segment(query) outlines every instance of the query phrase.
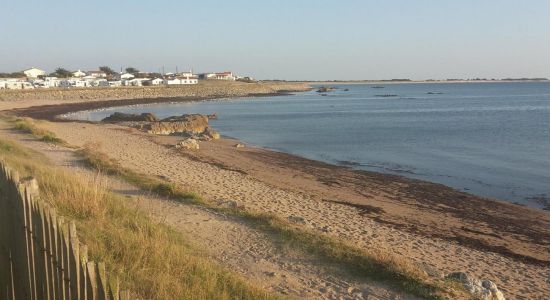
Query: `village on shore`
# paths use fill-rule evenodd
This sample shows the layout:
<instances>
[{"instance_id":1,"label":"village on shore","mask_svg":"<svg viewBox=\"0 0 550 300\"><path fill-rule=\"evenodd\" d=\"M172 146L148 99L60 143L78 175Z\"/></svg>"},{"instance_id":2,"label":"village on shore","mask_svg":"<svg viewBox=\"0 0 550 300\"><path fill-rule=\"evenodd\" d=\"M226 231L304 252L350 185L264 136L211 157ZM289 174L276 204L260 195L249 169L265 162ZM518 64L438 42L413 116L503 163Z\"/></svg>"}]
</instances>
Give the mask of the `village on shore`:
<instances>
[{"instance_id":1,"label":"village on shore","mask_svg":"<svg viewBox=\"0 0 550 300\"><path fill-rule=\"evenodd\" d=\"M12 73L0 73L0 89L23 89L46 88L75 88L98 87L141 86L152 86L191 85L198 84L199 80L208 80L245 81L250 82L255 80L249 77L242 77L236 76L232 71L202 73L194 74L192 70L184 72L164 73L142 72L132 67L128 67L124 71L116 72L106 66L102 66L99 70L83 71L79 70L71 71L61 68L56 69L55 72L49 74L45 71L38 68L33 67L20 72Z\"/></svg>"}]
</instances>

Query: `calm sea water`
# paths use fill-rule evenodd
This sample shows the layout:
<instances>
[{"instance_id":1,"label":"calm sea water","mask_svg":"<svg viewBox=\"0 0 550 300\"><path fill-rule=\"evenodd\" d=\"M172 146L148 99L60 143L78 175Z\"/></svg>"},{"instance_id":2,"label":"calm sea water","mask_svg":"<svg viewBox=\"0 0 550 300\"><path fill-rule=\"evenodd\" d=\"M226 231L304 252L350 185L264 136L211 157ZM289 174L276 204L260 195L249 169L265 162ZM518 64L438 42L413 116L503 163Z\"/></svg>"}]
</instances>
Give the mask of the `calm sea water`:
<instances>
[{"instance_id":1,"label":"calm sea water","mask_svg":"<svg viewBox=\"0 0 550 300\"><path fill-rule=\"evenodd\" d=\"M249 143L331 163L349 165L355 168L401 175L440 183L478 195L502 199L538 207L550 197L550 83L535 83L411 84L394 84L374 89L372 85L339 85L339 89L324 96L312 91L290 96L267 97L192 103L147 105L77 113L76 117L82 119L99 120L115 111L132 112L153 112L162 117L187 113L217 113L220 119L211 121L212 125L224 135L238 138ZM376 97L382 94L399 95L394 97Z\"/></svg>"}]
</instances>

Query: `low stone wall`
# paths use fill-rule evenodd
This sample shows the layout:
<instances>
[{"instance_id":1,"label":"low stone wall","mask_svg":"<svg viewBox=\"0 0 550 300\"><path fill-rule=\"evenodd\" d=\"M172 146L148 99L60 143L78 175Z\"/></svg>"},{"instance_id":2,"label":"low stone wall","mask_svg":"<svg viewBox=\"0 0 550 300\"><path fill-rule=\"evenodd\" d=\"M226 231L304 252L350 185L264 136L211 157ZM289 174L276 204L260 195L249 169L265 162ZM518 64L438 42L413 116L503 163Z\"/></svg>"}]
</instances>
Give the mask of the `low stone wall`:
<instances>
[{"instance_id":1,"label":"low stone wall","mask_svg":"<svg viewBox=\"0 0 550 300\"><path fill-rule=\"evenodd\" d=\"M303 83L268 82L260 83L226 82L222 81L202 81L196 85L140 87L85 88L61 89L6 90L0 91L0 101L41 100L65 100L72 102L100 100L134 99L143 98L198 97L235 97L244 96L252 94L265 94L276 93L284 91L305 91L310 89L308 85Z\"/></svg>"}]
</instances>

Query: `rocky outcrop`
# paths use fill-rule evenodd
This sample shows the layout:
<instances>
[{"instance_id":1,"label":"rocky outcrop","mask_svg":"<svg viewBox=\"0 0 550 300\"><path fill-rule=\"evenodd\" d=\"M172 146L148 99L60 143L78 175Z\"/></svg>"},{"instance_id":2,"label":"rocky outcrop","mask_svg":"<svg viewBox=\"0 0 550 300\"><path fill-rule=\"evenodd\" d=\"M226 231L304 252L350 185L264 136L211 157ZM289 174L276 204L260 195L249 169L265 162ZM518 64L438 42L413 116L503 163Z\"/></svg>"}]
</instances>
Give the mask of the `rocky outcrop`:
<instances>
[{"instance_id":1,"label":"rocky outcrop","mask_svg":"<svg viewBox=\"0 0 550 300\"><path fill-rule=\"evenodd\" d=\"M183 134L183 133L191 135L194 134L200 134L206 131L209 127L208 123L208 119L206 116L198 114L188 114L190 115L175 116L164 119L158 122L153 122L146 124L142 125L142 130L152 134L162 135Z\"/></svg>"},{"instance_id":2,"label":"rocky outcrop","mask_svg":"<svg viewBox=\"0 0 550 300\"><path fill-rule=\"evenodd\" d=\"M207 137L215 140L220 138L220 134L216 131L211 128L212 127L207 127L203 133L202 134Z\"/></svg>"},{"instance_id":3,"label":"rocky outcrop","mask_svg":"<svg viewBox=\"0 0 550 300\"><path fill-rule=\"evenodd\" d=\"M101 121L106 122L154 122L158 121L158 119L155 114L151 113L133 114L129 114L125 113L115 112Z\"/></svg>"},{"instance_id":4,"label":"rocky outcrop","mask_svg":"<svg viewBox=\"0 0 550 300\"><path fill-rule=\"evenodd\" d=\"M220 134L209 126L209 116L198 114L187 114L179 116L172 116L159 121L155 115L150 113L136 114L128 114L116 112L101 121L107 122L118 122L128 126L133 127L151 134L160 135L180 135L185 136L191 139L205 141L220 139ZM188 148L187 145L180 145L181 148ZM193 145L191 148L195 148Z\"/></svg>"},{"instance_id":5,"label":"rocky outcrop","mask_svg":"<svg viewBox=\"0 0 550 300\"><path fill-rule=\"evenodd\" d=\"M336 89L332 87L320 87L317 91L317 93L323 93L330 92Z\"/></svg>"},{"instance_id":6,"label":"rocky outcrop","mask_svg":"<svg viewBox=\"0 0 550 300\"><path fill-rule=\"evenodd\" d=\"M199 144L197 140L192 138L188 138L178 143L175 147L178 149L195 150L199 150L200 148Z\"/></svg>"},{"instance_id":7,"label":"rocky outcrop","mask_svg":"<svg viewBox=\"0 0 550 300\"><path fill-rule=\"evenodd\" d=\"M480 280L469 275L463 272L456 272L450 274L446 276L446 278L460 282L466 290L470 293L475 297L484 300L505 300L503 293L499 290L496 284L491 281L487 280Z\"/></svg>"}]
</instances>

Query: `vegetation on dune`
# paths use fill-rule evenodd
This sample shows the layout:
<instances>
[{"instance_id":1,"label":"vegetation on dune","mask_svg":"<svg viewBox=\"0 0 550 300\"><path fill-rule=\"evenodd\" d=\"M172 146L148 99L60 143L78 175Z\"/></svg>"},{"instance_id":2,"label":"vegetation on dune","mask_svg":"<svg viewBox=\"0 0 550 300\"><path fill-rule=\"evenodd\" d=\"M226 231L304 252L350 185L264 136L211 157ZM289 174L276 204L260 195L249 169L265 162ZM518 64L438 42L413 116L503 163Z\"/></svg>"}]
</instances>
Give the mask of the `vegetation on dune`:
<instances>
[{"instance_id":1,"label":"vegetation on dune","mask_svg":"<svg viewBox=\"0 0 550 300\"><path fill-rule=\"evenodd\" d=\"M54 143L65 144L63 140L59 139L54 133L47 130L41 128L37 125L35 120L30 118L8 118L8 121L14 124L14 128L16 129L32 135L42 141L47 142Z\"/></svg>"},{"instance_id":2,"label":"vegetation on dune","mask_svg":"<svg viewBox=\"0 0 550 300\"><path fill-rule=\"evenodd\" d=\"M123 197L109 192L104 178L99 173L93 176L69 173L48 163L45 157L12 141L0 139L0 158L20 172L22 176L34 176L40 184L41 197L56 208L59 214L76 221L81 241L88 245L91 259L106 262L110 272L119 276L125 288L129 288L139 299L273 299L278 297L253 286L208 260L203 253L189 246L180 234L161 224L154 222L144 214L126 205Z\"/></svg>"}]
</instances>

